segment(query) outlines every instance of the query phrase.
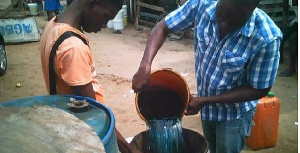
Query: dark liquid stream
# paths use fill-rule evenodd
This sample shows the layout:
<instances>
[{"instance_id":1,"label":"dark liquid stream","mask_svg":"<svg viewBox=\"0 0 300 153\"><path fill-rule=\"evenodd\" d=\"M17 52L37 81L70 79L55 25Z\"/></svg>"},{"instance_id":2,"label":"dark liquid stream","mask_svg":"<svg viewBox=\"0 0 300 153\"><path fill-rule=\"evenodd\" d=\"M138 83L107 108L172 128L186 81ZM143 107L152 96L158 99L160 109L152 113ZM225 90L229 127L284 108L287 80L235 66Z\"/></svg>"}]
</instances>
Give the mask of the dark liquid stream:
<instances>
[{"instance_id":1,"label":"dark liquid stream","mask_svg":"<svg viewBox=\"0 0 300 153\"><path fill-rule=\"evenodd\" d=\"M148 130L146 132L146 138L144 146L144 152L149 153L184 153L185 151L185 143L182 131L181 122L179 118L175 117L176 118L172 118L157 120L149 120L148 126Z\"/></svg>"},{"instance_id":2,"label":"dark liquid stream","mask_svg":"<svg viewBox=\"0 0 300 153\"><path fill-rule=\"evenodd\" d=\"M160 89L162 90L152 90L144 91L139 94L138 101L139 108L141 113L144 117L146 119L148 128L146 132L146 135L143 147L143 151L147 153L185 153L185 143L182 131L181 121L180 119L183 112L184 107L184 103L181 97L176 93L170 90L166 90Z\"/></svg>"}]
</instances>

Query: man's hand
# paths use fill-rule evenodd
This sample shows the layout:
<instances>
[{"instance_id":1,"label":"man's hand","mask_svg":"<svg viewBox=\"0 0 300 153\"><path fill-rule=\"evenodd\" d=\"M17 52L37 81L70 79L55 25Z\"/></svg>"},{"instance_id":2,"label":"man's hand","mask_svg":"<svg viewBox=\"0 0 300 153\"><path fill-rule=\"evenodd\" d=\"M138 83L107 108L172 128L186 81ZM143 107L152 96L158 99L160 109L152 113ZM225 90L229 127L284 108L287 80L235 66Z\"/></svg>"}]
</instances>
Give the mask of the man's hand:
<instances>
[{"instance_id":1,"label":"man's hand","mask_svg":"<svg viewBox=\"0 0 300 153\"><path fill-rule=\"evenodd\" d=\"M116 136L119 149L120 152L123 153L142 153L141 151L137 149L134 145L129 144L126 140L116 128L115 127Z\"/></svg>"},{"instance_id":2,"label":"man's hand","mask_svg":"<svg viewBox=\"0 0 300 153\"><path fill-rule=\"evenodd\" d=\"M196 97L191 97L191 99L185 111L184 112L185 115L193 115L198 114L199 110L202 108L203 108L206 103L204 102L204 98Z\"/></svg>"},{"instance_id":3,"label":"man's hand","mask_svg":"<svg viewBox=\"0 0 300 153\"><path fill-rule=\"evenodd\" d=\"M145 86L148 82L150 78L150 74L151 68L149 69L145 69L139 68L139 69L135 74L133 77L132 82L132 89L133 89L135 93L141 91Z\"/></svg>"}]
</instances>

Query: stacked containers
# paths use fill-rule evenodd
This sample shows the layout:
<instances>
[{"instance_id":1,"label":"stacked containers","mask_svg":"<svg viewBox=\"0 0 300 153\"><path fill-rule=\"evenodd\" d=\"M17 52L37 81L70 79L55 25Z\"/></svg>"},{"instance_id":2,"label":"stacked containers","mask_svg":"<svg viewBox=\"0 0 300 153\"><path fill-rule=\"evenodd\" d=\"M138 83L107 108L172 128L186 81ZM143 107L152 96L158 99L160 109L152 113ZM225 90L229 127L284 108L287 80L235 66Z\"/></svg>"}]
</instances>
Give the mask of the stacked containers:
<instances>
[{"instance_id":1,"label":"stacked containers","mask_svg":"<svg viewBox=\"0 0 300 153\"><path fill-rule=\"evenodd\" d=\"M123 13L123 12L122 8L121 11L120 9L118 13L113 20L113 26L114 30L120 30L124 29Z\"/></svg>"},{"instance_id":2,"label":"stacked containers","mask_svg":"<svg viewBox=\"0 0 300 153\"><path fill-rule=\"evenodd\" d=\"M123 5L121 11L120 9L118 13L113 20L109 20L107 24L107 27L110 28L114 28L114 30L123 30L124 28L124 26L126 26L128 22L127 21L127 5Z\"/></svg>"}]
</instances>

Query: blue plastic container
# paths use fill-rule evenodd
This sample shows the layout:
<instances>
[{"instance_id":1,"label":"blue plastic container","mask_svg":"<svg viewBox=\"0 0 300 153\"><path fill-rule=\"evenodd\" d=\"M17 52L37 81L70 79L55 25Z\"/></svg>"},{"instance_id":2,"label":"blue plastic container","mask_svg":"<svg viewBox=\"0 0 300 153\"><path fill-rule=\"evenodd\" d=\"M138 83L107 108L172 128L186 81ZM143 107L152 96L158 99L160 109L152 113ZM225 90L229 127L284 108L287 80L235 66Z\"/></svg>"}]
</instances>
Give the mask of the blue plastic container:
<instances>
[{"instance_id":1,"label":"blue plastic container","mask_svg":"<svg viewBox=\"0 0 300 153\"><path fill-rule=\"evenodd\" d=\"M60 95L49 95L45 96L31 97L22 98L2 103L1 106L8 107L16 107L29 106L42 105L46 105L63 110L69 113L74 115L81 120L85 122L94 129L94 130L100 138L105 148L106 153L118 153L119 151L117 143L116 135L115 130L115 121L114 116L110 109L104 105L90 98L78 96ZM68 104L66 103L70 103L70 97L80 100L85 100L90 103L90 109L85 112L76 113L70 110Z\"/></svg>"}]
</instances>

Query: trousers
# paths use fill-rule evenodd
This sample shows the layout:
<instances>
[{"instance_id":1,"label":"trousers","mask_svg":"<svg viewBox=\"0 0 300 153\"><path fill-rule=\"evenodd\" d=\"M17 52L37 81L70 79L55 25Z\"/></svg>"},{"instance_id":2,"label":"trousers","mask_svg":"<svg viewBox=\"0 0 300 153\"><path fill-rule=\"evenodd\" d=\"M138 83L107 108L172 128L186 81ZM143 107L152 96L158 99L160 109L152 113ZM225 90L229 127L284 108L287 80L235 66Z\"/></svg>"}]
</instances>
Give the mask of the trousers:
<instances>
[{"instance_id":1,"label":"trousers","mask_svg":"<svg viewBox=\"0 0 300 153\"><path fill-rule=\"evenodd\" d=\"M250 135L251 129L254 124L253 120L252 122L252 117L254 116L255 110L252 110L243 115L239 118L231 121L207 121L203 120L202 123L203 132L204 136L208 142L209 143L209 147L210 153L240 153L241 151L244 147L246 142L245 138Z\"/></svg>"}]
</instances>

